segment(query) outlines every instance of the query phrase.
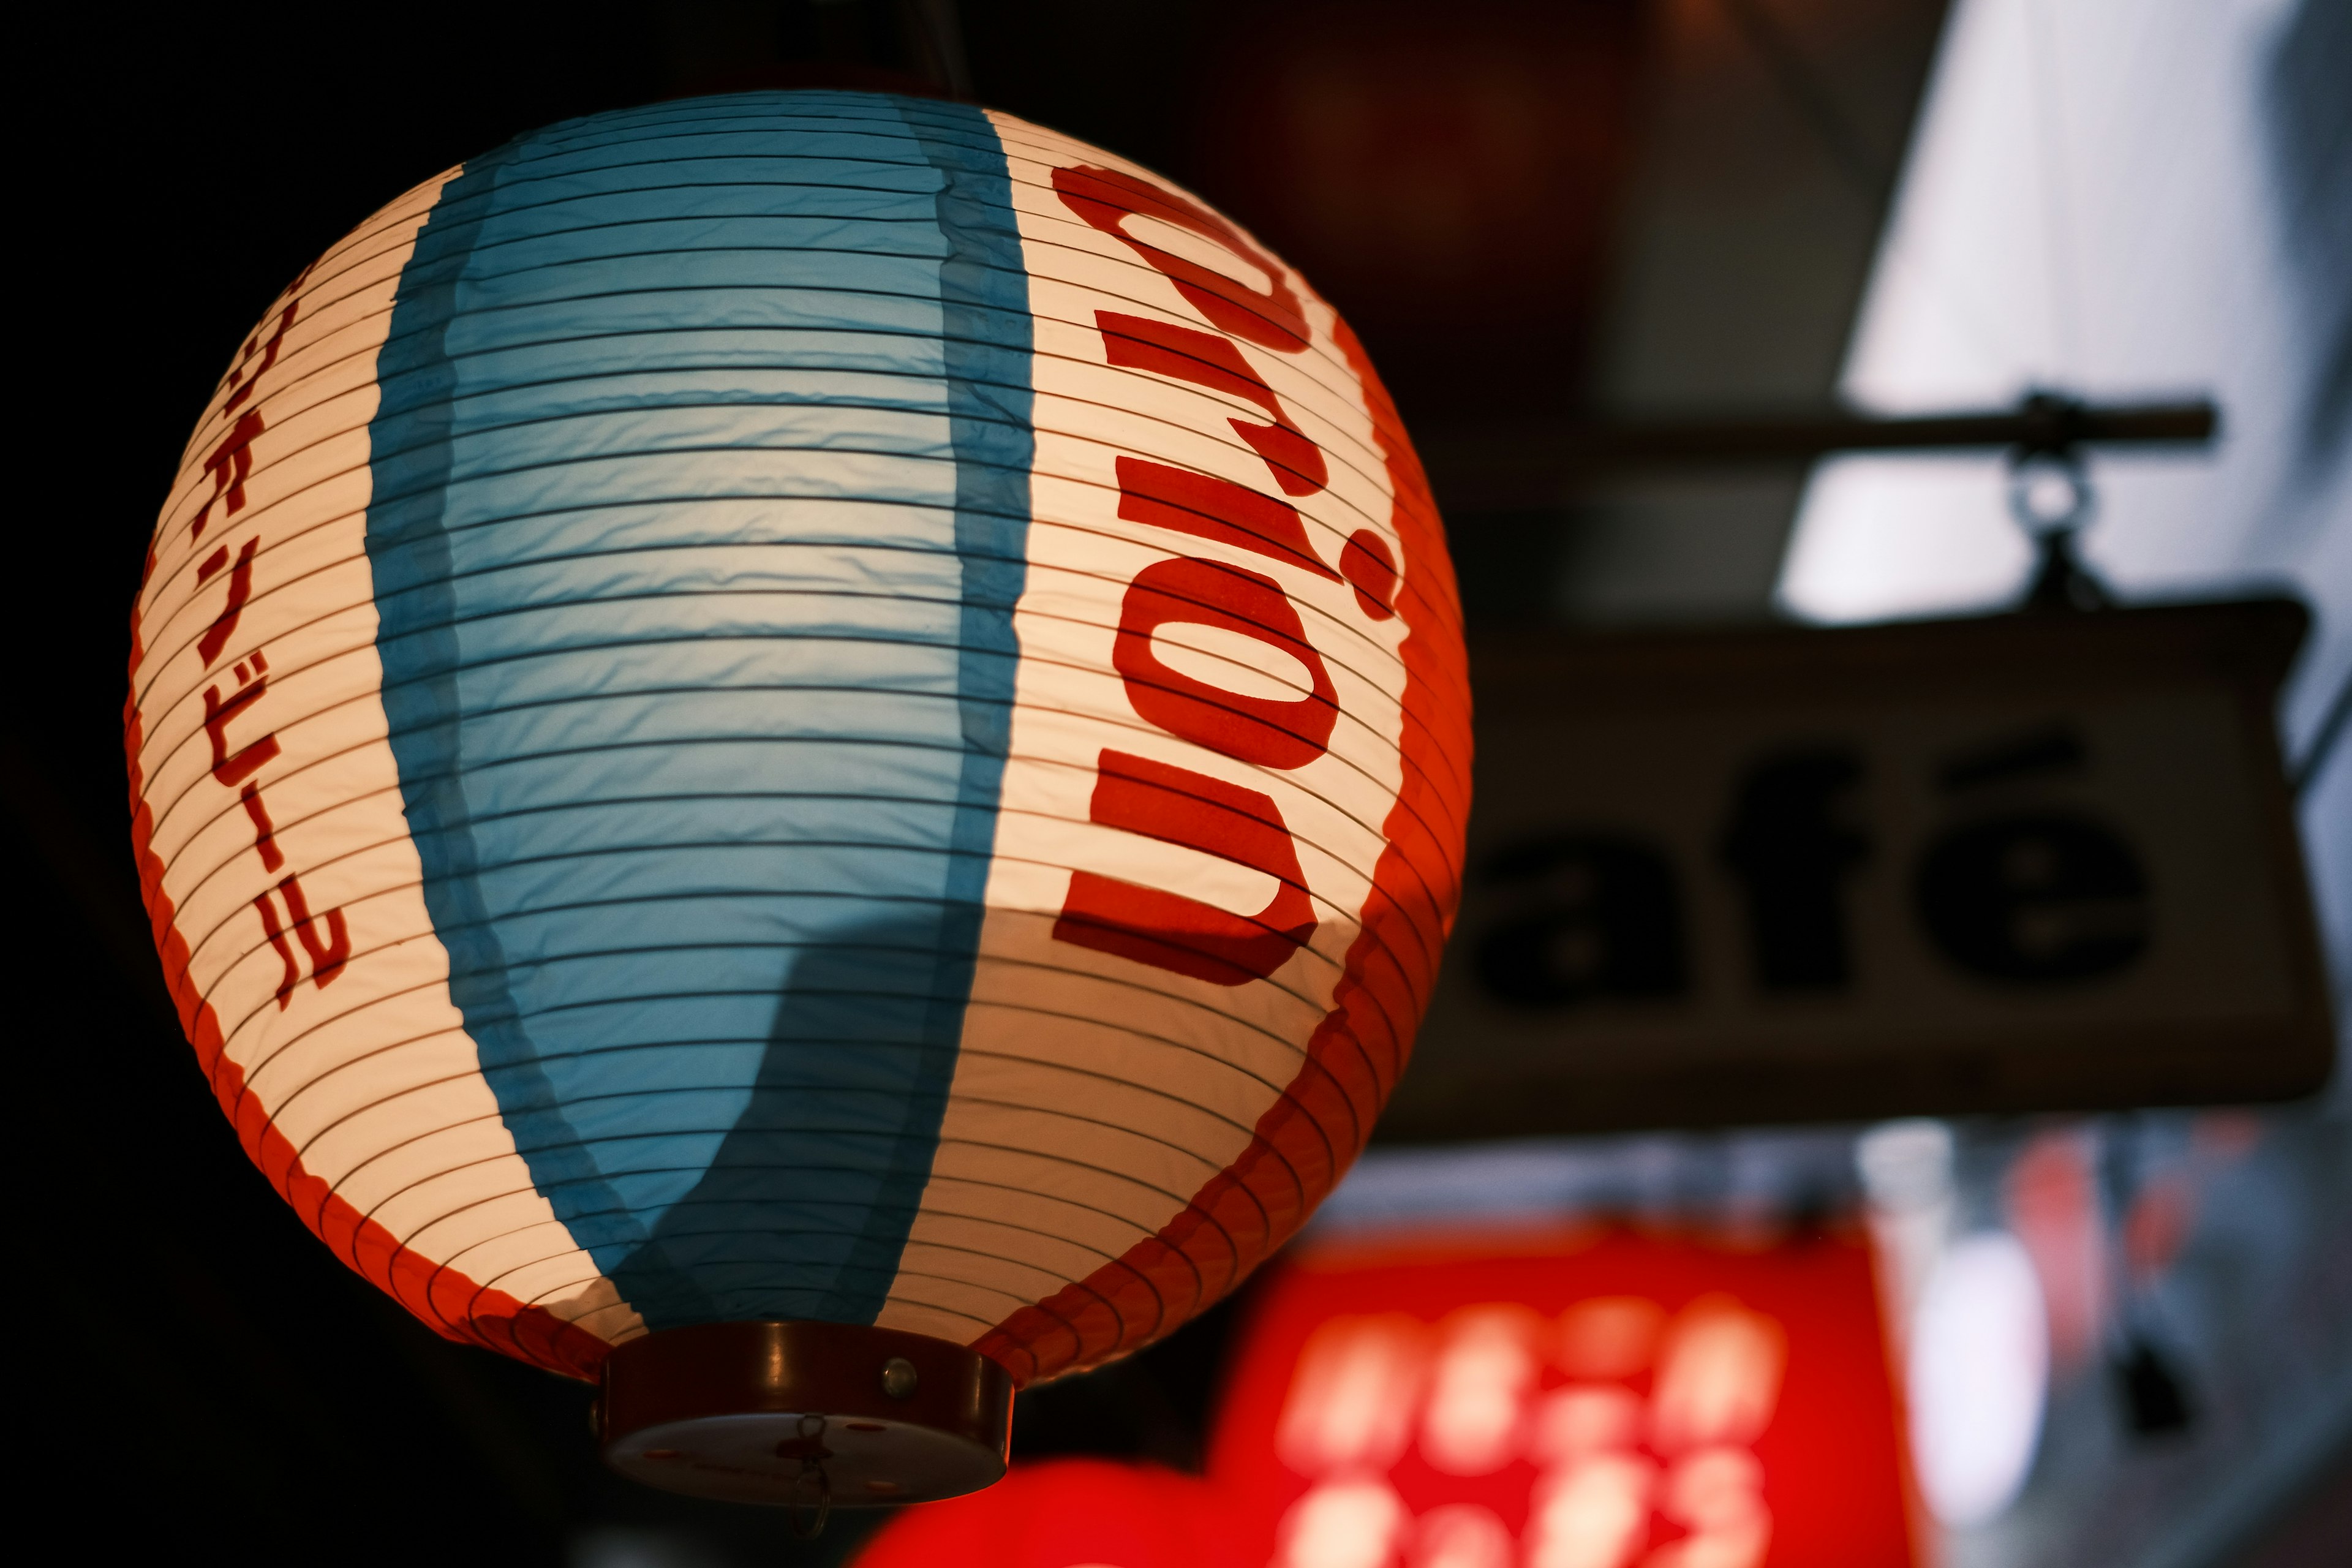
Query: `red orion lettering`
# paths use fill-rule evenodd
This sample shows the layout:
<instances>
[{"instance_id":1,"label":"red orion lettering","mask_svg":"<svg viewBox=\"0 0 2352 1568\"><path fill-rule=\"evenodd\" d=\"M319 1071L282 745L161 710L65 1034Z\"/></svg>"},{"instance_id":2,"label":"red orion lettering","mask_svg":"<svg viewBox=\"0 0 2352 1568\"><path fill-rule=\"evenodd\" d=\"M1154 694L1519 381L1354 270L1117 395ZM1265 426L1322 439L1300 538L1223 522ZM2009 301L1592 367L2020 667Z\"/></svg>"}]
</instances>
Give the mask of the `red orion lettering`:
<instances>
[{"instance_id":1,"label":"red orion lettering","mask_svg":"<svg viewBox=\"0 0 2352 1568\"><path fill-rule=\"evenodd\" d=\"M1380 535L1368 529L1357 529L1342 550L1340 574L1353 588L1359 607L1371 619L1381 622L1393 616L1398 574L1391 547Z\"/></svg>"},{"instance_id":2,"label":"red orion lettering","mask_svg":"<svg viewBox=\"0 0 2352 1568\"><path fill-rule=\"evenodd\" d=\"M1316 556L1296 508L1234 482L1139 458L1120 456L1116 466L1120 485L1119 517L1238 547L1335 582L1341 576Z\"/></svg>"},{"instance_id":3,"label":"red orion lettering","mask_svg":"<svg viewBox=\"0 0 2352 1568\"><path fill-rule=\"evenodd\" d=\"M1135 713L1171 734L1243 763L1285 771L1303 767L1326 755L1339 714L1334 686L1295 608L1274 579L1228 564L1181 555L1138 572L1124 595L1112 658ZM1218 216L1143 178L1106 168L1056 169L1052 183L1065 206L1096 229L1115 237L1165 277L1217 332L1109 310L1095 312L1107 362L1237 397L1265 413L1266 423L1231 417L1230 427L1263 458L1280 490L1294 498L1323 491L1330 479L1327 459L1232 339L1293 354L1309 346L1305 313L1283 270ZM1089 810L1092 822L1199 850L1273 876L1278 889L1265 910L1245 918L1179 894L1076 870L1054 931L1055 939L1225 986L1272 976L1318 929L1291 837L1271 796L1189 770L1105 750ZM1398 574L1389 545L1370 530L1359 530L1344 547L1336 571L1316 552L1297 507L1231 480L1135 457L1117 458L1120 518L1237 548L1352 588L1358 606L1375 621L1391 617ZM1309 689L1296 699L1245 695L1170 668L1153 644L1162 627L1186 624L1255 639L1303 668ZM1155 219L1211 241L1265 277L1261 289L1128 231L1135 217Z\"/></svg>"},{"instance_id":4,"label":"red orion lettering","mask_svg":"<svg viewBox=\"0 0 2352 1568\"><path fill-rule=\"evenodd\" d=\"M1156 563L1137 574L1125 595L1112 658L1137 714L1169 732L1234 759L1284 771L1302 767L1324 755L1338 715L1336 694L1325 665L1307 638L1299 616L1278 585L1269 578L1232 566L1185 556ZM1292 700L1248 696L1223 689L1168 668L1152 646L1155 632L1172 624L1191 624L1228 631L1257 641L1305 667L1312 685L1309 694Z\"/></svg>"},{"instance_id":5,"label":"red orion lettering","mask_svg":"<svg viewBox=\"0 0 2352 1568\"><path fill-rule=\"evenodd\" d=\"M1217 328L1246 342L1289 354L1307 348L1310 336L1300 303L1277 265L1245 241L1229 222L1184 197L1138 176L1106 168L1083 166L1054 170L1052 183L1064 205L1090 226L1124 242L1143 260L1170 279L1179 293ZM1129 235L1121 226L1130 215L1154 218L1196 234L1220 246L1268 279L1268 287L1261 291L1198 262L1173 254Z\"/></svg>"},{"instance_id":6,"label":"red orion lettering","mask_svg":"<svg viewBox=\"0 0 2352 1568\"><path fill-rule=\"evenodd\" d=\"M1300 769L1327 752L1339 711L1330 676L1278 582L1238 567L1184 555L1147 566L1127 585L1111 656L1136 716L1216 753L1272 769ZM1228 420L1288 496L1309 496L1328 484L1328 461L1232 339L1289 353L1307 348L1306 314L1283 271L1222 217L1134 174L1087 167L1054 171L1054 190L1067 208L1151 264L1218 332L1113 310L1095 310L1107 363L1229 395L1265 411L1265 421ZM1271 976L1314 936L1317 923L1292 837L1272 796L1191 770L1107 749L1098 761L1090 820L1266 872L1276 881L1274 900L1246 918L1192 898L1083 870L1073 873L1053 938L1222 986ZM1297 506L1205 473L1124 455L1118 460L1120 518L1239 548L1334 582L1341 578L1314 550ZM1151 640L1166 626L1196 626L1255 639L1305 669L1311 690L1296 700L1248 696L1168 668ZM1219 245L1266 279L1262 290L1126 231L1135 216L1155 218Z\"/></svg>"},{"instance_id":7,"label":"red orion lettering","mask_svg":"<svg viewBox=\"0 0 2352 1568\"><path fill-rule=\"evenodd\" d=\"M1328 469L1320 449L1297 429L1267 384L1247 363L1229 339L1199 330L1100 310L1096 317L1111 366L1146 370L1211 389L1239 395L1265 409L1274 423L1266 426L1234 417L1227 423L1261 455L1283 491L1295 496L1316 493L1328 485Z\"/></svg>"},{"instance_id":8,"label":"red orion lettering","mask_svg":"<svg viewBox=\"0 0 2352 1568\"><path fill-rule=\"evenodd\" d=\"M1100 755L1089 817L1094 822L1212 855L1275 878L1277 887L1267 905L1255 915L1241 916L1192 898L1085 871L1076 872L1053 934L1056 940L1229 987L1270 976L1310 940L1318 925L1291 837L1274 801L1266 795L1199 773L1107 749Z\"/></svg>"}]
</instances>

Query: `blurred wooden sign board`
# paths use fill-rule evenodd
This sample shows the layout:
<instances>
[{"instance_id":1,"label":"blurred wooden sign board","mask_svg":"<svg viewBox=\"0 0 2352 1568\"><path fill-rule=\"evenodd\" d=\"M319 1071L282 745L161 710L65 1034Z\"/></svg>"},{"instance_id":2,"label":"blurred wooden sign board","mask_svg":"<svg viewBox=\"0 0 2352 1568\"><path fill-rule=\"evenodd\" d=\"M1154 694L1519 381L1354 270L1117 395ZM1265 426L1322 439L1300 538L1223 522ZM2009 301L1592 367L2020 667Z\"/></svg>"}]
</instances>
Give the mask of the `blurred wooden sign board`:
<instances>
[{"instance_id":1,"label":"blurred wooden sign board","mask_svg":"<svg viewBox=\"0 0 2352 1568\"><path fill-rule=\"evenodd\" d=\"M1541 637L1475 651L1478 754L1465 901L1432 1010L1379 1135L1398 1142L1718 1124L2260 1100L2304 1095L2323 1084L2334 1055L2326 983L2274 727L2275 695L2308 624L2299 604L2268 601L1806 630Z\"/></svg>"}]
</instances>

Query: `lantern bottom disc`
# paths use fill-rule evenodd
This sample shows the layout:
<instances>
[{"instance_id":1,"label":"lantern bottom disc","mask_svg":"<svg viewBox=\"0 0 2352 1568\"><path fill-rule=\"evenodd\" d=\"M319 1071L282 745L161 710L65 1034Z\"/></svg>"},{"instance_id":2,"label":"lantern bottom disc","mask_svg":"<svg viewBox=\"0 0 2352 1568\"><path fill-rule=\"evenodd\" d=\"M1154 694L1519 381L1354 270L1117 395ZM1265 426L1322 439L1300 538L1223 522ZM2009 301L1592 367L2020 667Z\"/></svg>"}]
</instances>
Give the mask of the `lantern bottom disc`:
<instances>
[{"instance_id":1,"label":"lantern bottom disc","mask_svg":"<svg viewBox=\"0 0 2352 1568\"><path fill-rule=\"evenodd\" d=\"M596 1422L607 1463L623 1474L656 1488L715 1499L809 1509L923 1501L958 1495L990 1485L1004 1474L1013 1389L1009 1373L986 1357L949 1342L899 1331L820 1321L767 1321L691 1326L656 1332L616 1347L606 1360Z\"/></svg>"}]
</instances>

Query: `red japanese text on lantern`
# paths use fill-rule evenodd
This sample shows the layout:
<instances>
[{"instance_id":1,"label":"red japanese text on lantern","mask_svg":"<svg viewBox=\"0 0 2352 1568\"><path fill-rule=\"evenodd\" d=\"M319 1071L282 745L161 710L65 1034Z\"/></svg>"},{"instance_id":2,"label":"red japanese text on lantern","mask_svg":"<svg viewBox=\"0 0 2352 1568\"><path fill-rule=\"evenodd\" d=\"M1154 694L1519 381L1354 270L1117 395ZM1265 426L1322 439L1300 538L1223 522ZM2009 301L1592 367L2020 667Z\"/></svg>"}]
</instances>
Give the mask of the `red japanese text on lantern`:
<instances>
[{"instance_id":1,"label":"red japanese text on lantern","mask_svg":"<svg viewBox=\"0 0 2352 1568\"><path fill-rule=\"evenodd\" d=\"M298 314L301 289L312 269L307 267L288 288L288 298L266 340L258 329L247 341L228 377L231 392L223 405L223 415L238 414L235 422L206 454L202 466L213 483L213 493L200 506L190 526L190 539L201 539L211 518L213 506L221 504L224 517L236 515L246 504L245 484L253 465L253 444L267 426L258 407L244 408L258 386L261 375L276 364L288 332Z\"/></svg>"},{"instance_id":2,"label":"red japanese text on lantern","mask_svg":"<svg viewBox=\"0 0 2352 1568\"><path fill-rule=\"evenodd\" d=\"M280 871L286 860L257 774L283 751L264 707L271 679L266 651L257 646L203 689L204 725L214 783L236 793L240 808L254 830L254 850L267 873ZM217 504L224 522L245 510L256 441L268 426L255 398L264 374L277 365L289 330L299 315L308 268L296 279L266 336L258 330L247 339L227 379L231 389L221 413L237 416L202 460L213 488L190 523L188 538L200 541ZM288 874L252 900L267 943L283 965L274 999L283 1011L306 973L313 984L322 989L339 977L352 952L346 917L341 908L313 910L298 874ZM208 672L222 658L254 595L254 574L261 539L256 532L236 546L221 542L196 564L195 580L201 591L223 577L221 605L195 645L198 658Z\"/></svg>"}]
</instances>

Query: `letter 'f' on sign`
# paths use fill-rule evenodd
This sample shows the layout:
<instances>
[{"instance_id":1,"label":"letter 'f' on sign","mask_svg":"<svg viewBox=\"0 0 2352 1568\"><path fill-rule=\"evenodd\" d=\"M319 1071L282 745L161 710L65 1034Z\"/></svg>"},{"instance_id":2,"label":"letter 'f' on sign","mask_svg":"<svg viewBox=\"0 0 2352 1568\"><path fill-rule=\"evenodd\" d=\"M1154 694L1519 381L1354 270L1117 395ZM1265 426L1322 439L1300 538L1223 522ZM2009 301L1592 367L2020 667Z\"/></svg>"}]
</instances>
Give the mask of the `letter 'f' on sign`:
<instances>
[{"instance_id":1,"label":"letter 'f' on sign","mask_svg":"<svg viewBox=\"0 0 2352 1568\"><path fill-rule=\"evenodd\" d=\"M1846 872L1868 858L1869 840L1841 822L1833 807L1863 777L1862 760L1848 748L1828 747L1790 752L1767 758L1751 768L1739 783L1734 813L1721 844L1722 860L1745 886L1757 984L1766 991L1837 989L1850 984L1852 965L1842 890Z\"/></svg>"}]
</instances>

